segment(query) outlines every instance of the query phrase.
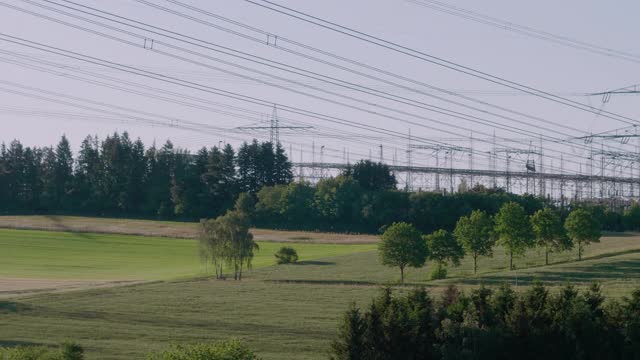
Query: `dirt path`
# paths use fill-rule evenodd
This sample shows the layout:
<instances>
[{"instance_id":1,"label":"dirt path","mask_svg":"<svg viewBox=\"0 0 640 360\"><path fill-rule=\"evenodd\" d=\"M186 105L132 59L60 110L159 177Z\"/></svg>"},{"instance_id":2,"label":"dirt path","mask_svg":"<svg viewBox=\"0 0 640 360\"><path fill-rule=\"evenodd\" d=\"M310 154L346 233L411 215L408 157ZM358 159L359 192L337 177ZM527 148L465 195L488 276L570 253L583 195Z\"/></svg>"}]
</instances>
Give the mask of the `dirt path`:
<instances>
[{"instance_id":1,"label":"dirt path","mask_svg":"<svg viewBox=\"0 0 640 360\"><path fill-rule=\"evenodd\" d=\"M0 299L38 294L43 293L61 292L75 290L95 288L101 288L135 284L145 282L143 281L116 281L94 280L63 280L41 279L9 278L0 278Z\"/></svg>"}]
</instances>

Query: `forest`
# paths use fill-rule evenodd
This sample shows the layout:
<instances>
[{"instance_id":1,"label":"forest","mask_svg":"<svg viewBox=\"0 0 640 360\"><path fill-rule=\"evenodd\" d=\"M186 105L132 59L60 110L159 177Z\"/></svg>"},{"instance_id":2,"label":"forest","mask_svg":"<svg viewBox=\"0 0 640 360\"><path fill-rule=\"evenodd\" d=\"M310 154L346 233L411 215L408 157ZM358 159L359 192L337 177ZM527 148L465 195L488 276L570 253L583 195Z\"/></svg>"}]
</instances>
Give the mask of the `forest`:
<instances>
[{"instance_id":1,"label":"forest","mask_svg":"<svg viewBox=\"0 0 640 360\"><path fill-rule=\"evenodd\" d=\"M407 192L398 190L395 176L386 165L365 160L357 162L338 176L321 179L315 184L294 180L291 163L281 145L254 140L235 149L230 144L220 147L202 148L194 154L167 141L161 146L145 146L140 139L132 139L127 132L113 134L101 140L94 136L86 136L75 154L64 135L55 147L28 147L15 140L0 147L0 214L60 214L196 221L205 218L215 218L230 210L241 193L248 193L255 203L254 224L259 227L280 229L370 233L380 233L393 222L409 222L425 234L441 229L452 231L459 217L468 215L475 209L493 215L507 202L517 202L529 215L545 207L555 207L548 200L531 195L518 195L479 186L452 193L428 192ZM640 222L640 209L634 206L623 213L599 207L591 207L600 220L604 231L636 230ZM560 209L563 218L571 209Z\"/></svg>"}]
</instances>

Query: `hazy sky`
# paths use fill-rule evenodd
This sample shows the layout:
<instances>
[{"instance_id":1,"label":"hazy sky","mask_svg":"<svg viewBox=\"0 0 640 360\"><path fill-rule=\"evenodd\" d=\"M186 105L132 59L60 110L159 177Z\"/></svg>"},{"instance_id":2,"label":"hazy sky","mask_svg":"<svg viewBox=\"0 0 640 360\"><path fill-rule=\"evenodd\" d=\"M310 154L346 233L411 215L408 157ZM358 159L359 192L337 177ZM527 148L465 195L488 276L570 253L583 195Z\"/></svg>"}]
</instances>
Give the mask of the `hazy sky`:
<instances>
[{"instance_id":1,"label":"hazy sky","mask_svg":"<svg viewBox=\"0 0 640 360\"><path fill-rule=\"evenodd\" d=\"M103 137L115 131L126 131L148 144L170 139L177 145L194 150L202 146L215 146L221 141L237 144L243 139L268 138L268 132L233 129L269 120L272 112L271 106L261 106L138 76L0 41L0 124L0 141L19 139L27 145L43 146L55 143L65 133L75 148L88 133ZM0 0L5 4L109 34L132 43L126 44L5 7L0 11L0 34L13 36L195 83L320 113L376 127L470 147L468 138L473 131L474 147L480 153L489 149L494 128L349 90L136 29L109 22L112 27L129 31L128 35L33 5L40 4L87 18L91 17L44 1ZM630 125L552 103L367 44L267 10L241 0L181 0L199 8L263 30L410 78L578 130L574 131L515 115L520 124L472 111L424 95L437 92L420 87L422 94L367 79L286 53L266 43L267 37L180 7L165 0L148 0L247 35L265 39L257 43L153 8L132 0L75 0L77 2L195 38L402 97L482 117L519 130L555 138L612 130ZM600 98L581 95L640 83L640 64L570 48L448 15L404 0L277 0L276 2L451 61L636 119L640 119L640 96L615 96L604 106ZM615 2L566 0L515 1L499 0L469 1L443 0L440 1L518 24L621 51L639 55L637 17L640 12L640 2L628 0ZM402 163L408 141L278 110L283 123L299 126L313 125L313 130L283 130L282 143L294 151L294 160L299 160L301 148L305 161L310 159L311 144L323 149L325 161L339 161L347 148L351 159L379 153L378 144L383 144L386 160L395 155ZM556 148L556 166L561 152L584 156L584 149L544 143L549 153ZM496 129L496 136L515 138L526 149L529 136ZM430 165L434 161L427 150L413 160ZM154 40L154 52L144 48L144 36ZM95 80L120 87L116 89L95 84ZM162 53L184 57L187 61L172 58ZM414 89L418 85L394 80ZM488 161L477 155L478 166ZM51 1L70 6L76 6L61 0ZM288 83L281 78L292 79L298 84ZM325 99L310 98L308 93ZM189 98L176 98L175 93Z\"/></svg>"}]
</instances>

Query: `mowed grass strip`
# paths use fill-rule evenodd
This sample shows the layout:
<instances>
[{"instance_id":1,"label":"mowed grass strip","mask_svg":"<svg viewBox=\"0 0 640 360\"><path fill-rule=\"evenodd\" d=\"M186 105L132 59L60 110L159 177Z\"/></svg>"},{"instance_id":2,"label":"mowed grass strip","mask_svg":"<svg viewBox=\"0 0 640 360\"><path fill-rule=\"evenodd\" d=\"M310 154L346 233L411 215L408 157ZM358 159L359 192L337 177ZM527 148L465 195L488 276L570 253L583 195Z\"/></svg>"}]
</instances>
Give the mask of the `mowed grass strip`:
<instances>
[{"instance_id":1,"label":"mowed grass strip","mask_svg":"<svg viewBox=\"0 0 640 360\"><path fill-rule=\"evenodd\" d=\"M21 215L17 216L0 216L0 228L17 229L93 233L105 233L127 235L137 235L180 238L196 238L198 234L198 222L188 222L114 218L71 216L44 215ZM290 231L252 228L255 240L260 241L278 242L352 244L377 243L379 237L375 235L359 234L325 233L308 231Z\"/></svg>"},{"instance_id":2,"label":"mowed grass strip","mask_svg":"<svg viewBox=\"0 0 640 360\"><path fill-rule=\"evenodd\" d=\"M156 280L181 278L205 274L205 266L200 263L198 252L198 244L197 240L108 234L102 234L0 229L0 277L9 278L117 280ZM376 249L374 244L352 245L320 244L289 244L297 250L301 261L305 261ZM254 269L275 264L274 253L285 244L273 242L259 242L260 249L253 260Z\"/></svg>"}]
</instances>

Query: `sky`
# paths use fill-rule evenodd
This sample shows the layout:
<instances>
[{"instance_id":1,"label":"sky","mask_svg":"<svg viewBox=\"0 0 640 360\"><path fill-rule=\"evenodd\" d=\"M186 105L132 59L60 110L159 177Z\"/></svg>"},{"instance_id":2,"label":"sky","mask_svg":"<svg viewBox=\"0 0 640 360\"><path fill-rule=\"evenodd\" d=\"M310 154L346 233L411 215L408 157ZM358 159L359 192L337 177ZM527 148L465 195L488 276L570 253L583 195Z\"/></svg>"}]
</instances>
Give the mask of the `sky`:
<instances>
[{"instance_id":1,"label":"sky","mask_svg":"<svg viewBox=\"0 0 640 360\"><path fill-rule=\"evenodd\" d=\"M577 0L528 2L501 0L469 1L439 0L445 4L580 41L639 56L633 61L606 56L515 33L512 27L497 28L458 17L406 0L274 0L276 3L495 76L532 87L628 118L622 122L545 100L333 32L241 0L180 0L193 8L189 9L167 0L78 0L74 3L62 0L0 0L0 141L7 143L16 138L29 147L54 145L64 133L76 149L87 134L103 138L117 131L141 138L146 145L161 144L170 139L175 145L195 151L201 147L269 138L268 130L247 127L268 127L275 110L281 125L295 128L281 130L281 141L294 160L337 162L369 157L406 164L408 145L430 147L436 144L474 149L474 167L489 167L494 133L498 148L543 149L547 168L566 168L581 172L593 147L615 151L636 151L637 143L565 141L588 133L635 131L631 126L640 120L640 96L614 95L604 104L601 97L588 94L640 83L640 51L637 40L637 15L640 11L640 2L627 0L611 2ZM25 40L94 58L90 63L9 42ZM446 161L431 148L413 150L413 165L434 165ZM83 5L139 22L139 29L86 14L91 13L114 18L78 5ZM314 72L314 76L359 86L369 94L298 74L303 71ZM99 65L104 60L151 74L155 79ZM312 47L371 67L365 68L316 53L295 44ZM226 22L209 15L222 16L279 37L270 36ZM469 156L450 147L456 166L466 166ZM339 69L325 62L344 66L387 81L383 82ZM253 98L252 103L219 95L221 90ZM287 106L319 114L321 119L286 110ZM325 64L283 51L289 49L324 60ZM191 16L191 20L151 6L158 5ZM279 62L280 70L263 64L268 60ZM433 87L454 92L466 98L438 92ZM405 80L372 71L373 66ZM514 154L515 162L535 155ZM146 25L151 25L164 35L154 34Z\"/></svg>"}]
</instances>

